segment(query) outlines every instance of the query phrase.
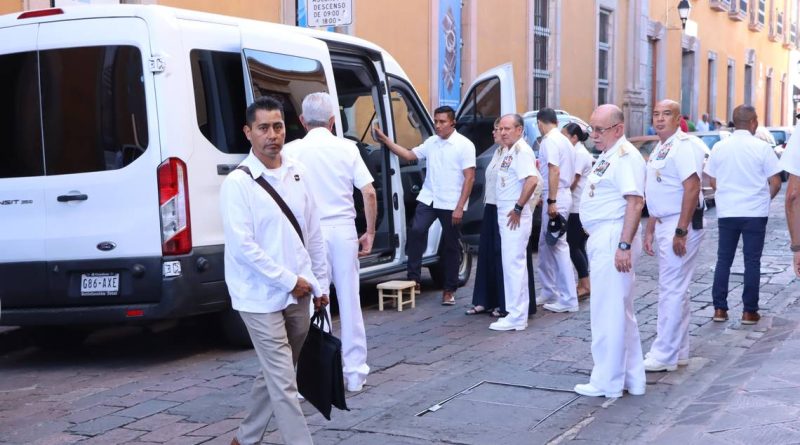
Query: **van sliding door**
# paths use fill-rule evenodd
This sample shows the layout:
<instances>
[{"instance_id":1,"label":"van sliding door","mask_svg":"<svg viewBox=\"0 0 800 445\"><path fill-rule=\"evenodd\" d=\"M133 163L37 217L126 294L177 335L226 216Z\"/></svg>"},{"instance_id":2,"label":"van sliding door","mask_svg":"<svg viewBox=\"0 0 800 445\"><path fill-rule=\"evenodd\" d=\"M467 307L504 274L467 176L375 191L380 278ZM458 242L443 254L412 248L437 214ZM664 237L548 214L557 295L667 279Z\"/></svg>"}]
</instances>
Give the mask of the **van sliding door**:
<instances>
[{"instance_id":1,"label":"van sliding door","mask_svg":"<svg viewBox=\"0 0 800 445\"><path fill-rule=\"evenodd\" d=\"M399 177L393 173L400 169L395 157L390 157L388 149L372 137L371 126L378 124L387 134L391 134L392 125L388 117L389 100L386 91L386 79L380 54L362 48L334 42L328 42L330 49L340 108L341 126L337 127L339 135L356 142L360 153L374 180L373 185L377 194L376 234L372 252L369 256L361 258L361 277L369 277L374 272L386 271L386 263L399 262L397 248L402 245L405 237L404 225L398 221L399 189ZM363 233L366 226L363 204L359 191L353 191L357 214L356 225L359 233Z\"/></svg>"}]
</instances>

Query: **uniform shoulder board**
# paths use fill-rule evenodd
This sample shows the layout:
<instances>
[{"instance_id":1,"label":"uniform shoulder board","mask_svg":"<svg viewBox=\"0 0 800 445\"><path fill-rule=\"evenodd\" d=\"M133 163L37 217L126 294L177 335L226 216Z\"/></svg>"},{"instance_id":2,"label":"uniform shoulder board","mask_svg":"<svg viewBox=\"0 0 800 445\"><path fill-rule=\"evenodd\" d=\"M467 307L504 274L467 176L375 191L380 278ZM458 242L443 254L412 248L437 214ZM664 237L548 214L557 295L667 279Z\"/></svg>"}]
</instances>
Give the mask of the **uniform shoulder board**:
<instances>
[{"instance_id":1,"label":"uniform shoulder board","mask_svg":"<svg viewBox=\"0 0 800 445\"><path fill-rule=\"evenodd\" d=\"M691 137L689 135L684 132L679 132L676 137L677 137L678 140L687 140Z\"/></svg>"},{"instance_id":2,"label":"uniform shoulder board","mask_svg":"<svg viewBox=\"0 0 800 445\"><path fill-rule=\"evenodd\" d=\"M623 144L619 149L618 154L619 152L619 157L623 157L628 155L629 153L630 147L629 149L628 144Z\"/></svg>"}]
</instances>

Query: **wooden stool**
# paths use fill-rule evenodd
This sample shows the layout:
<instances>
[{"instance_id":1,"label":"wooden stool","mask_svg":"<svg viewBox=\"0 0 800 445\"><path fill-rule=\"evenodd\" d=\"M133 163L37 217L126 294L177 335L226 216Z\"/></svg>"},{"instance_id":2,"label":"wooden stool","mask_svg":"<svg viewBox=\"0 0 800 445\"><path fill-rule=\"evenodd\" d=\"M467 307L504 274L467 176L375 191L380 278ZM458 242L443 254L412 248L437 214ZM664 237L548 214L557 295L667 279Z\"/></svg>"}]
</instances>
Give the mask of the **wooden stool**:
<instances>
[{"instance_id":1,"label":"wooden stool","mask_svg":"<svg viewBox=\"0 0 800 445\"><path fill-rule=\"evenodd\" d=\"M405 304L411 304L411 308L415 308L415 281L400 281L396 280L378 284L377 288L379 291L379 311L384 311L384 298L394 299L398 311L402 311ZM405 301L403 298L406 291L410 294L410 299Z\"/></svg>"}]
</instances>

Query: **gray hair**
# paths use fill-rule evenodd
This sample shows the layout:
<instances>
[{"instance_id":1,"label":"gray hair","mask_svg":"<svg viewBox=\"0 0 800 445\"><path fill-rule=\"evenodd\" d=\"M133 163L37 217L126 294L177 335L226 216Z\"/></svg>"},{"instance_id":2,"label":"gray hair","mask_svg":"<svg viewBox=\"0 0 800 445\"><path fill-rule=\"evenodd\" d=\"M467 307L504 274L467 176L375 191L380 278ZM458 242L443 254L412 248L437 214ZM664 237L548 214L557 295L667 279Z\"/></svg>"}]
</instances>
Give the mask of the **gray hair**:
<instances>
[{"instance_id":1,"label":"gray hair","mask_svg":"<svg viewBox=\"0 0 800 445\"><path fill-rule=\"evenodd\" d=\"M306 125L313 128L320 127L326 127L330 119L334 116L333 103L329 94L325 92L312 93L306 96L302 103L302 116Z\"/></svg>"}]
</instances>

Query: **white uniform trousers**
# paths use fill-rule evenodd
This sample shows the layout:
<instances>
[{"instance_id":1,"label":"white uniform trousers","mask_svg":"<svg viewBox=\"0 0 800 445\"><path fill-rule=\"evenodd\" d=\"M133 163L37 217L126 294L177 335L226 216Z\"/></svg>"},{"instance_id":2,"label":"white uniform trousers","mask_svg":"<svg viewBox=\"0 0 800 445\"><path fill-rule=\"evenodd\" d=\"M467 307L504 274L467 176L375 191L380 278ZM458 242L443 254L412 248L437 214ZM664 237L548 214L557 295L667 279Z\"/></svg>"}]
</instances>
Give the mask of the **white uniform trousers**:
<instances>
[{"instance_id":1,"label":"white uniform trousers","mask_svg":"<svg viewBox=\"0 0 800 445\"><path fill-rule=\"evenodd\" d=\"M532 227L532 214L529 206L525 205L520 216L520 226L513 230L508 227L508 213L514 209L515 201L499 201L497 205L498 211L498 225L500 233L505 303L508 314L505 318L509 323L527 323L529 307L529 297L526 253L526 249Z\"/></svg>"},{"instance_id":2,"label":"white uniform trousers","mask_svg":"<svg viewBox=\"0 0 800 445\"><path fill-rule=\"evenodd\" d=\"M562 306L573 307L578 305L576 285L566 234L559 239L556 244L552 246L546 243L546 237L547 229L550 218L547 212L547 206L543 203L542 214L542 220L538 248L538 266L537 270L541 287L541 301L545 303L557 303ZM571 191L567 188L558 189L556 206L558 212L567 220L572 201Z\"/></svg>"},{"instance_id":3,"label":"white uniform trousers","mask_svg":"<svg viewBox=\"0 0 800 445\"><path fill-rule=\"evenodd\" d=\"M347 386L352 388L363 385L370 370L366 363L367 357L367 349L365 327L361 310L358 250L359 250L358 237L355 225L351 223L338 225L322 225L321 229L327 252L328 275L336 290L339 313L342 347L343 372Z\"/></svg>"},{"instance_id":4,"label":"white uniform trousers","mask_svg":"<svg viewBox=\"0 0 800 445\"><path fill-rule=\"evenodd\" d=\"M240 445L260 444L270 419L274 416L284 444L312 444L312 439L299 403L294 364L296 363L309 327L309 316L306 309L311 297L298 298L298 304L289 305L284 311L269 313L256 313L240 312L241 317L246 326L261 366L261 372L256 376L251 392L251 404L249 412L242 421L236 435Z\"/></svg>"},{"instance_id":5,"label":"white uniform trousers","mask_svg":"<svg viewBox=\"0 0 800 445\"><path fill-rule=\"evenodd\" d=\"M690 298L687 292L695 270L700 245L704 235L704 230L695 230L690 227L686 242L686 253L682 258L675 255L672 247L673 239L679 216L675 215L658 219L655 228L655 239L659 268L659 290L657 336L651 347L649 355L659 362L669 365L675 365L679 359L689 359Z\"/></svg>"},{"instance_id":6,"label":"white uniform trousers","mask_svg":"<svg viewBox=\"0 0 800 445\"><path fill-rule=\"evenodd\" d=\"M587 251L592 272L590 276L592 295L590 302L590 311L592 342L591 347L594 364L589 383L608 394L621 393L623 389L643 390L646 384L639 330L633 306L635 274L633 270L627 273L618 272L615 266L615 255L617 251L623 224L622 220L593 224L587 244ZM632 243L631 252L632 267L635 267L641 251L641 239L637 231Z\"/></svg>"}]
</instances>

